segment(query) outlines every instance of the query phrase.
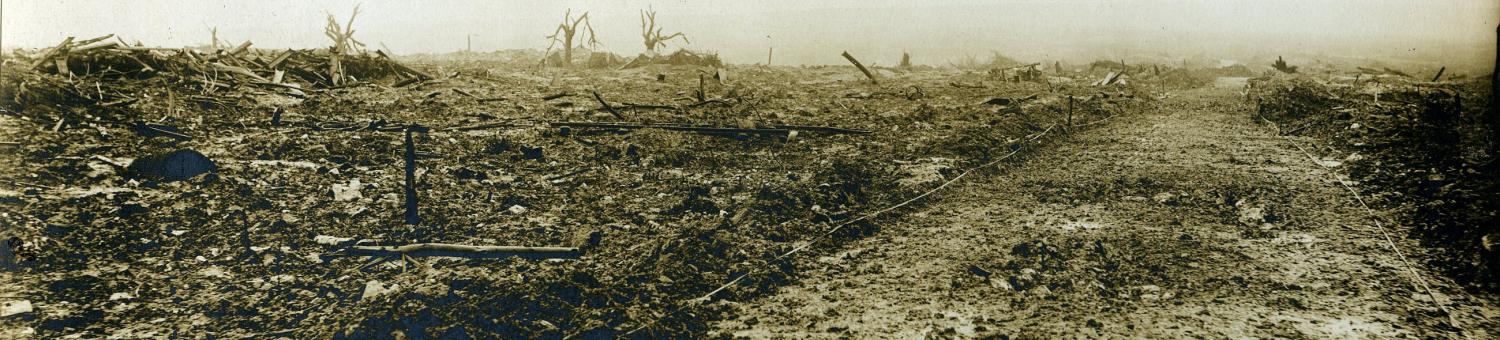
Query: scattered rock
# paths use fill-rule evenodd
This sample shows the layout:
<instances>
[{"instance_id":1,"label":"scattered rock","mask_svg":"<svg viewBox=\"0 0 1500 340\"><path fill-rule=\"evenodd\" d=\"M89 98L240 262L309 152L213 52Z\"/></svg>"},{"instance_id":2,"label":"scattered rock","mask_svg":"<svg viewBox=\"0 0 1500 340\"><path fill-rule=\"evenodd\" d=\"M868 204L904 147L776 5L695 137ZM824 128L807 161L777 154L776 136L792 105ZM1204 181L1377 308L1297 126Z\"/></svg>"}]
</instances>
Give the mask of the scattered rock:
<instances>
[{"instance_id":1,"label":"scattered rock","mask_svg":"<svg viewBox=\"0 0 1500 340\"><path fill-rule=\"evenodd\" d=\"M1038 297L1046 297L1052 294L1052 291L1045 285L1039 285L1028 290L1027 291L1027 295Z\"/></svg>"},{"instance_id":2,"label":"scattered rock","mask_svg":"<svg viewBox=\"0 0 1500 340\"><path fill-rule=\"evenodd\" d=\"M532 159L538 160L544 158L543 153L543 149L540 147L522 147L521 150L523 159L533 160Z\"/></svg>"},{"instance_id":3,"label":"scattered rock","mask_svg":"<svg viewBox=\"0 0 1500 340\"><path fill-rule=\"evenodd\" d=\"M1177 194L1172 193L1168 192L1165 192L1154 195L1152 199L1158 203L1171 206L1175 206L1179 203Z\"/></svg>"},{"instance_id":4,"label":"scattered rock","mask_svg":"<svg viewBox=\"0 0 1500 340\"><path fill-rule=\"evenodd\" d=\"M1025 290L1029 289L1036 284L1036 278L1037 272L1033 269L1027 268L1021 270L1020 274L1010 277L1009 281L1013 287L1018 290Z\"/></svg>"},{"instance_id":5,"label":"scattered rock","mask_svg":"<svg viewBox=\"0 0 1500 340\"><path fill-rule=\"evenodd\" d=\"M0 317L5 317L22 314L31 313L33 309L31 302L28 300L17 300L13 301L8 301L0 304Z\"/></svg>"},{"instance_id":6,"label":"scattered rock","mask_svg":"<svg viewBox=\"0 0 1500 340\"><path fill-rule=\"evenodd\" d=\"M512 205L512 206L508 208L508 211L513 214L517 214L517 215L526 213L528 210L527 208L520 205Z\"/></svg>"},{"instance_id":7,"label":"scattered rock","mask_svg":"<svg viewBox=\"0 0 1500 340\"><path fill-rule=\"evenodd\" d=\"M401 285L397 284L394 284L387 287L383 285L383 283L377 280L370 280L365 285L364 291L361 296L361 301L369 301L399 291Z\"/></svg>"},{"instance_id":8,"label":"scattered rock","mask_svg":"<svg viewBox=\"0 0 1500 340\"><path fill-rule=\"evenodd\" d=\"M908 188L921 187L941 182L945 180L944 171L952 168L954 160L946 158L933 158L929 159L902 165L899 170L907 176L896 181L900 186Z\"/></svg>"},{"instance_id":9,"label":"scattered rock","mask_svg":"<svg viewBox=\"0 0 1500 340\"><path fill-rule=\"evenodd\" d=\"M990 280L989 283L992 288L994 288L1006 291L1013 291L1016 289L1006 280Z\"/></svg>"},{"instance_id":10,"label":"scattered rock","mask_svg":"<svg viewBox=\"0 0 1500 340\"><path fill-rule=\"evenodd\" d=\"M217 167L215 163L200 152L190 149L182 149L168 153L151 155L134 160L126 168L127 172L138 177L169 182L186 180L202 174L216 171Z\"/></svg>"},{"instance_id":11,"label":"scattered rock","mask_svg":"<svg viewBox=\"0 0 1500 340\"><path fill-rule=\"evenodd\" d=\"M967 268L969 272L975 275L987 278L992 274L990 271L976 265L971 265Z\"/></svg>"},{"instance_id":12,"label":"scattered rock","mask_svg":"<svg viewBox=\"0 0 1500 340\"><path fill-rule=\"evenodd\" d=\"M358 178L353 178L346 184L334 184L331 188L335 201L349 201L362 198L361 190L363 185Z\"/></svg>"}]
</instances>

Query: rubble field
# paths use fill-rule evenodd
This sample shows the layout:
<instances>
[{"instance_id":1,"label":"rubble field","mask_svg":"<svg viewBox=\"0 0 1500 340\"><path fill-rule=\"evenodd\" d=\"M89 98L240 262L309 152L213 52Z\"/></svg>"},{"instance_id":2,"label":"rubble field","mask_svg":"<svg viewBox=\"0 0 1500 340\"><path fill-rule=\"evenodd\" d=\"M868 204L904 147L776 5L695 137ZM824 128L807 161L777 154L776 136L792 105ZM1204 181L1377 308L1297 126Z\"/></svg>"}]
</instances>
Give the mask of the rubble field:
<instances>
[{"instance_id":1,"label":"rubble field","mask_svg":"<svg viewBox=\"0 0 1500 340\"><path fill-rule=\"evenodd\" d=\"M0 165L0 225L18 275L4 275L7 299L28 303L5 317L3 332L44 337L560 337L652 337L700 335L725 306L714 301L745 300L771 292L799 273L796 264L780 256L805 245L816 253L877 232L876 222L941 198L942 192L836 230L842 223L923 195L966 170L1010 154L1045 153L1047 145L1095 122L1150 106L1158 89L1206 85L1208 79L1170 70L1098 71L1020 77L952 68L873 68L876 84L853 67L712 66L659 63L624 68L541 68L530 58L394 59L383 54L257 50L246 45L209 51L129 47L106 39L60 44L61 53L6 56L0 74ZM531 247L514 256L371 252L370 247L433 244Z\"/></svg>"}]
</instances>

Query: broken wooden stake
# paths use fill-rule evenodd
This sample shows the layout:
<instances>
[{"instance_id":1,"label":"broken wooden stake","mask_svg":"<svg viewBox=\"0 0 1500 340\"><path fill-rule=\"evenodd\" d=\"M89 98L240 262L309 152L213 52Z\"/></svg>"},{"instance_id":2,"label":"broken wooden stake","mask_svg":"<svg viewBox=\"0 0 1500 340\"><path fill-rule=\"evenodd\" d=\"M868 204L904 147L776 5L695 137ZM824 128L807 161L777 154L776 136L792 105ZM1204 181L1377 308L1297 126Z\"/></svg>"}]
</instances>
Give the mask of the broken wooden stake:
<instances>
[{"instance_id":1,"label":"broken wooden stake","mask_svg":"<svg viewBox=\"0 0 1500 340\"><path fill-rule=\"evenodd\" d=\"M594 98L602 105L604 109L610 113L617 119L624 120L623 116L602 98L601 94L596 90L592 90L591 92Z\"/></svg>"},{"instance_id":2,"label":"broken wooden stake","mask_svg":"<svg viewBox=\"0 0 1500 340\"><path fill-rule=\"evenodd\" d=\"M418 199L415 188L416 153L412 134L416 127L409 127L404 131L405 143L405 223L408 225L415 225L419 223L420 219L418 215Z\"/></svg>"},{"instance_id":3,"label":"broken wooden stake","mask_svg":"<svg viewBox=\"0 0 1500 340\"><path fill-rule=\"evenodd\" d=\"M1073 125L1074 98L1072 95L1068 95L1068 105L1067 126L1072 127Z\"/></svg>"},{"instance_id":4,"label":"broken wooden stake","mask_svg":"<svg viewBox=\"0 0 1500 340\"><path fill-rule=\"evenodd\" d=\"M354 246L349 249L349 253L371 256L407 256L414 257L431 256L473 258L495 258L516 257L532 259L576 258L582 255L578 247L538 247L516 246L481 246L435 243L418 243L399 246Z\"/></svg>"},{"instance_id":5,"label":"broken wooden stake","mask_svg":"<svg viewBox=\"0 0 1500 340\"><path fill-rule=\"evenodd\" d=\"M1446 69L1446 65L1440 68L1440 69L1434 77L1433 76L1432 82L1438 82L1441 77Z\"/></svg>"},{"instance_id":6,"label":"broken wooden stake","mask_svg":"<svg viewBox=\"0 0 1500 340\"><path fill-rule=\"evenodd\" d=\"M860 71L875 84L878 84L878 81L874 75L863 65L858 61L850 54L846 50L841 54L845 58L850 62Z\"/></svg>"},{"instance_id":7,"label":"broken wooden stake","mask_svg":"<svg viewBox=\"0 0 1500 340\"><path fill-rule=\"evenodd\" d=\"M705 85L705 81L704 74L700 72L698 75L699 81L699 88L696 93L696 96L699 102L703 102L706 98Z\"/></svg>"}]
</instances>

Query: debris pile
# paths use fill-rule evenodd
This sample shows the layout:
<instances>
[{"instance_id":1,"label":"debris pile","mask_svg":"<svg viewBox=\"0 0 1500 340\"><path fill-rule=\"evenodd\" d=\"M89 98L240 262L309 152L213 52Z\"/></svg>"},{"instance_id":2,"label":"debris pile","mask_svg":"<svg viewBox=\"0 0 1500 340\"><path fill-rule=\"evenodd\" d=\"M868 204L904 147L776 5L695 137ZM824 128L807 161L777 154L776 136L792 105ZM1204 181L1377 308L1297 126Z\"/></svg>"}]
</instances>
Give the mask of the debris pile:
<instances>
[{"instance_id":1,"label":"debris pile","mask_svg":"<svg viewBox=\"0 0 1500 340\"><path fill-rule=\"evenodd\" d=\"M203 51L191 48L163 48L132 46L110 35L100 37L79 41L69 38L55 46L19 61L40 75L7 67L5 79L6 88L15 88L15 93L6 96L6 100L22 105L33 104L44 98L71 102L77 100L101 103L130 99L124 94L94 86L96 81L111 84L122 81L160 78L169 83L195 86L208 93L218 89L247 87L302 97L305 90L336 87L359 82L397 77L397 84L433 78L424 73L394 62L383 52L335 51L331 49L275 50L252 49L249 41L232 48ZM91 86L70 86L74 83L87 83Z\"/></svg>"},{"instance_id":2,"label":"debris pile","mask_svg":"<svg viewBox=\"0 0 1500 340\"><path fill-rule=\"evenodd\" d=\"M678 65L712 67L723 67L724 65L716 53L695 52L685 49L681 49L668 55L660 55L654 56L646 54L642 54L633 59L621 67L625 69L640 67L648 65Z\"/></svg>"}]
</instances>

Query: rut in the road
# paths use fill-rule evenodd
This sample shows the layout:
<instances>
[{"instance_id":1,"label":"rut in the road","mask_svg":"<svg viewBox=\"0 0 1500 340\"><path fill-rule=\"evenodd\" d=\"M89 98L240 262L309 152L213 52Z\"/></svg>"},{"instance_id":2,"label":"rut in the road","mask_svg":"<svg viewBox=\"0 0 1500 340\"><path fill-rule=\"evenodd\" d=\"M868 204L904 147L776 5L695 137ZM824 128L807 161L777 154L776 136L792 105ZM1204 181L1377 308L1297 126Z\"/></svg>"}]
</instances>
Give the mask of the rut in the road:
<instances>
[{"instance_id":1,"label":"rut in the road","mask_svg":"<svg viewBox=\"0 0 1500 340\"><path fill-rule=\"evenodd\" d=\"M1404 336L1486 336L1497 325L1484 319L1488 303L1463 295L1449 282L1437 280L1433 288L1465 332L1457 334L1426 294L1414 289L1397 257L1386 249L1370 221L1327 172L1340 170L1310 163L1295 148L1256 125L1228 90L1203 90L1167 100L1158 110L1111 122L998 174L954 188L945 200L881 230L876 236L849 244L846 250L799 264L810 268L799 282L773 296L737 304L735 317L716 326L721 333L754 337L890 337L1002 335L1077 336L1124 335L1170 337L1195 336L1259 337ZM1401 248L1416 250L1415 242L1397 240Z\"/></svg>"}]
</instances>

